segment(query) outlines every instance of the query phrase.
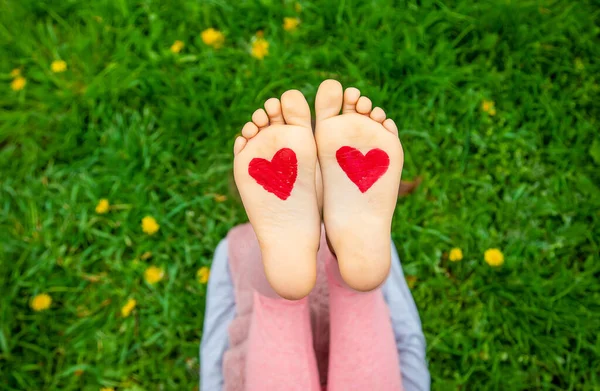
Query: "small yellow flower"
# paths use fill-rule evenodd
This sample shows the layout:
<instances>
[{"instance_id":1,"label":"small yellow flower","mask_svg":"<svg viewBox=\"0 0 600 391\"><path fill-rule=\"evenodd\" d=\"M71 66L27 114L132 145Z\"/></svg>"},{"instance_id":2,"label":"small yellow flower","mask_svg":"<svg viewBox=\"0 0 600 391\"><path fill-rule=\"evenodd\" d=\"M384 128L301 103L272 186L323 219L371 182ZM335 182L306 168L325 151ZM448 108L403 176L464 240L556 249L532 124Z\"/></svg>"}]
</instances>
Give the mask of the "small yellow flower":
<instances>
[{"instance_id":1,"label":"small yellow flower","mask_svg":"<svg viewBox=\"0 0 600 391\"><path fill-rule=\"evenodd\" d=\"M11 83L11 89L14 91L19 91L23 89L24 88L26 84L26 80L24 77L20 76L17 76Z\"/></svg>"},{"instance_id":2,"label":"small yellow flower","mask_svg":"<svg viewBox=\"0 0 600 391\"><path fill-rule=\"evenodd\" d=\"M17 68L16 68L11 71L10 76L13 78L15 78L21 75L21 69Z\"/></svg>"},{"instance_id":3,"label":"small yellow flower","mask_svg":"<svg viewBox=\"0 0 600 391\"><path fill-rule=\"evenodd\" d=\"M61 60L56 60L51 63L51 68L52 72L57 73L61 73L67 70L67 65L65 61Z\"/></svg>"},{"instance_id":4,"label":"small yellow flower","mask_svg":"<svg viewBox=\"0 0 600 391\"><path fill-rule=\"evenodd\" d=\"M150 216L147 216L142 219L142 228L143 232L149 235L152 235L159 231L160 226L154 218Z\"/></svg>"},{"instance_id":5,"label":"small yellow flower","mask_svg":"<svg viewBox=\"0 0 600 391\"><path fill-rule=\"evenodd\" d=\"M208 28L201 33L201 39L206 45L211 46L216 49L219 49L223 45L225 37L224 37L223 33L213 28Z\"/></svg>"},{"instance_id":6,"label":"small yellow flower","mask_svg":"<svg viewBox=\"0 0 600 391\"><path fill-rule=\"evenodd\" d=\"M294 6L296 12L299 13L302 11L302 5L298 2L296 2Z\"/></svg>"},{"instance_id":7,"label":"small yellow flower","mask_svg":"<svg viewBox=\"0 0 600 391\"><path fill-rule=\"evenodd\" d=\"M503 254L500 250L496 248L492 248L485 251L484 256L485 262L489 265L493 267L497 267L502 265L504 262L504 258Z\"/></svg>"},{"instance_id":8,"label":"small yellow flower","mask_svg":"<svg viewBox=\"0 0 600 391\"><path fill-rule=\"evenodd\" d=\"M491 116L497 115L496 114L495 103L494 101L484 100L483 101L481 107L483 111L487 113Z\"/></svg>"},{"instance_id":9,"label":"small yellow flower","mask_svg":"<svg viewBox=\"0 0 600 391\"><path fill-rule=\"evenodd\" d=\"M292 17L284 17L284 21L283 26L284 30L288 31L292 31L296 30L296 29L300 23L300 19Z\"/></svg>"},{"instance_id":10,"label":"small yellow flower","mask_svg":"<svg viewBox=\"0 0 600 391\"><path fill-rule=\"evenodd\" d=\"M463 259L463 254L461 249L459 248L452 248L450 251L449 256L449 260L453 262L455 262L459 261Z\"/></svg>"},{"instance_id":11,"label":"small yellow flower","mask_svg":"<svg viewBox=\"0 0 600 391\"><path fill-rule=\"evenodd\" d=\"M185 46L183 42L179 40L176 40L172 45L170 48L171 52L175 53L179 53L184 47Z\"/></svg>"},{"instance_id":12,"label":"small yellow flower","mask_svg":"<svg viewBox=\"0 0 600 391\"><path fill-rule=\"evenodd\" d=\"M30 304L31 308L35 311L41 311L45 310L49 308L52 302L52 299L48 294L44 293L42 294L36 295L32 300Z\"/></svg>"},{"instance_id":13,"label":"small yellow flower","mask_svg":"<svg viewBox=\"0 0 600 391\"><path fill-rule=\"evenodd\" d=\"M109 199L100 199L95 209L96 213L100 214L104 214L108 212L110 208L110 204L108 200Z\"/></svg>"},{"instance_id":14,"label":"small yellow flower","mask_svg":"<svg viewBox=\"0 0 600 391\"><path fill-rule=\"evenodd\" d=\"M144 278L148 284L154 284L160 281L161 281L164 276L164 272L161 268L154 266L150 266L145 270L144 274Z\"/></svg>"},{"instance_id":15,"label":"small yellow flower","mask_svg":"<svg viewBox=\"0 0 600 391\"><path fill-rule=\"evenodd\" d=\"M198 282L202 284L206 284L208 282L210 275L210 270L208 267L204 266L199 269L198 268L197 274Z\"/></svg>"},{"instance_id":16,"label":"small yellow flower","mask_svg":"<svg viewBox=\"0 0 600 391\"><path fill-rule=\"evenodd\" d=\"M104 387L99 390L101 391L115 391L114 388L110 387Z\"/></svg>"},{"instance_id":17,"label":"small yellow flower","mask_svg":"<svg viewBox=\"0 0 600 391\"><path fill-rule=\"evenodd\" d=\"M137 303L135 299L131 298L130 298L124 306L122 307L121 312L122 316L124 317L128 317L136 306Z\"/></svg>"},{"instance_id":18,"label":"small yellow flower","mask_svg":"<svg viewBox=\"0 0 600 391\"><path fill-rule=\"evenodd\" d=\"M265 40L265 39L261 37L257 37L252 44L252 47L251 52L252 56L260 60L261 60L266 56L268 55L269 51L269 42Z\"/></svg>"}]
</instances>

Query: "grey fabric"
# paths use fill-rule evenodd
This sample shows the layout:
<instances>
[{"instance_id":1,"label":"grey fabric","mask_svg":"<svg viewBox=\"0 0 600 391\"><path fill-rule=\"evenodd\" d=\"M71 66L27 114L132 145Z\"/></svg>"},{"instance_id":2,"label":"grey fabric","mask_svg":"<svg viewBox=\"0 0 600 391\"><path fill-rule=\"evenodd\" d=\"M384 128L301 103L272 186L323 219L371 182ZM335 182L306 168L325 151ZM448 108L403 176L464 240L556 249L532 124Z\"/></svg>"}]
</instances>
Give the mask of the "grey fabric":
<instances>
[{"instance_id":1,"label":"grey fabric","mask_svg":"<svg viewBox=\"0 0 600 391\"><path fill-rule=\"evenodd\" d=\"M223 239L219 244L215 252L208 284L206 309L205 313L203 335L200 350L200 391L222 391L223 384L222 363L223 356L228 347L228 326L235 316L235 308L234 289L229 270L227 239ZM392 264L390 274L381 289L389 309L401 367L403 387L405 391L430 391L430 377L425 356L425 340L416 306L404 277L399 258L395 247L392 243Z\"/></svg>"},{"instance_id":2,"label":"grey fabric","mask_svg":"<svg viewBox=\"0 0 600 391\"><path fill-rule=\"evenodd\" d=\"M417 308L403 274L401 263L396 249L392 241L391 254L392 258L390 274L381 289L385 300L390 310L390 315L398 352L402 376L402 383L405 391L430 391L430 377L426 360L426 344Z\"/></svg>"},{"instance_id":3,"label":"grey fabric","mask_svg":"<svg viewBox=\"0 0 600 391\"><path fill-rule=\"evenodd\" d=\"M223 239L215 250L207 291L207 297L204 321L203 335L200 348L200 391L221 391L223 386L222 362L223 356L228 347L228 326L234 318L236 313L235 304L234 289L229 270L227 239Z\"/></svg>"}]
</instances>

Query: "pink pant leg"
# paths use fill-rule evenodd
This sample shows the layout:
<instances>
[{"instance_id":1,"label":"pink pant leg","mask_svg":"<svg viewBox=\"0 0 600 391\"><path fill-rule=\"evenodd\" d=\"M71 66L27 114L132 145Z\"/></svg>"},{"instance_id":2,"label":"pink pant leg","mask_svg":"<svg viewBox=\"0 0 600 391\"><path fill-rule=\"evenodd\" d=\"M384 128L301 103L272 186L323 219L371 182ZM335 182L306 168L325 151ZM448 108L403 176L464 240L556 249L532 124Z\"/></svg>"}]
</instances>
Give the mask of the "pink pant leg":
<instances>
[{"instance_id":1,"label":"pink pant leg","mask_svg":"<svg viewBox=\"0 0 600 391\"><path fill-rule=\"evenodd\" d=\"M309 307L307 298L297 301L290 301L280 298L267 297L255 292L252 317L248 340L248 351L246 359L246 391L320 391L319 378L313 346Z\"/></svg>"},{"instance_id":2,"label":"pink pant leg","mask_svg":"<svg viewBox=\"0 0 600 391\"><path fill-rule=\"evenodd\" d=\"M330 299L330 349L327 391L364 391L368 390L385 391L394 391L403 390L398 356L388 308L379 288L370 292L357 292L347 287L341 278L337 262L333 257L327 261L327 269Z\"/></svg>"}]
</instances>

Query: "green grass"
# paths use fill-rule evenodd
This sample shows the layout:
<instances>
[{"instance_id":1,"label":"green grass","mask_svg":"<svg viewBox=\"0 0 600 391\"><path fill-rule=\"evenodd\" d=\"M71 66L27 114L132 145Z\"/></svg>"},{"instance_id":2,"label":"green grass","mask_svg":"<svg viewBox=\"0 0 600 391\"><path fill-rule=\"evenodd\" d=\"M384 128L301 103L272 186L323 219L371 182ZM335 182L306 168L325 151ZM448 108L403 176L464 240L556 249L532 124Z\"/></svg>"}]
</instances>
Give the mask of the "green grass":
<instances>
[{"instance_id":1,"label":"green grass","mask_svg":"<svg viewBox=\"0 0 600 391\"><path fill-rule=\"evenodd\" d=\"M425 331L434 390L600 390L600 139L598 135L600 112L600 9L596 1L341 1L302 2L301 24L294 34L282 30L282 17L297 15L292 1L80 1L0 0L0 329L0 390L94 390L111 385L119 390L191 390L197 383L205 287L196 280L197 268L210 264L214 247L233 225L247 221L242 205L231 195L225 203L216 202L213 194L231 194L231 142L251 113L268 98L297 87L313 102L318 83L329 77L359 88L397 122L407 158L403 178L424 177L417 191L399 202L392 231L407 275L418 278L413 290ZM270 43L270 53L262 62L249 56L250 41L259 29ZM225 45L217 51L203 44L199 33L210 26L225 32ZM46 291L54 300L50 310L35 313L29 306L31 297ZM501 248L506 260L502 268L492 269L482 259L487 248ZM165 278L155 286L144 283L143 272L150 264L165 268ZM162 226L154 237L142 233L140 219L152 214ZM11 69L20 68L28 83L21 92L10 91ZM93 212L100 198L108 198L115 208L103 216ZM130 296L139 302L132 315L124 319L119 312ZM465 258L452 264L445 255L453 247L462 247ZM58 58L68 62L67 72L52 74L49 64ZM482 100L494 100L498 114L491 116L481 110ZM175 39L187 45L177 56L168 51ZM140 259L149 250L152 258Z\"/></svg>"}]
</instances>

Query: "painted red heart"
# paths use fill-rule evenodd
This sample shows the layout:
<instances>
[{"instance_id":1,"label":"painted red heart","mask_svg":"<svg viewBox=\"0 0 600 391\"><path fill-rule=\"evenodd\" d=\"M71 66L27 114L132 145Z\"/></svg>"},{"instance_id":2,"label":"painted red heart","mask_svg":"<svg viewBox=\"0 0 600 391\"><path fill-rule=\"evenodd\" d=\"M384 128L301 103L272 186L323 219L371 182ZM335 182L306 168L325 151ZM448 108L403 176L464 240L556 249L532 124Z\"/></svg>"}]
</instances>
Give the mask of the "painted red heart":
<instances>
[{"instance_id":1,"label":"painted red heart","mask_svg":"<svg viewBox=\"0 0 600 391\"><path fill-rule=\"evenodd\" d=\"M248 173L260 185L267 191L275 195L280 199L285 200L290 196L297 177L297 160L295 152L288 148L282 148L276 152L271 161L261 158L253 158L250 163L248 169Z\"/></svg>"},{"instance_id":2,"label":"painted red heart","mask_svg":"<svg viewBox=\"0 0 600 391\"><path fill-rule=\"evenodd\" d=\"M344 146L337 150L336 157L339 165L353 183L356 184L360 191L364 193L382 176L383 176L389 167L390 161L388 154L384 151L378 148L372 149L364 156L358 149L348 146Z\"/></svg>"}]
</instances>

